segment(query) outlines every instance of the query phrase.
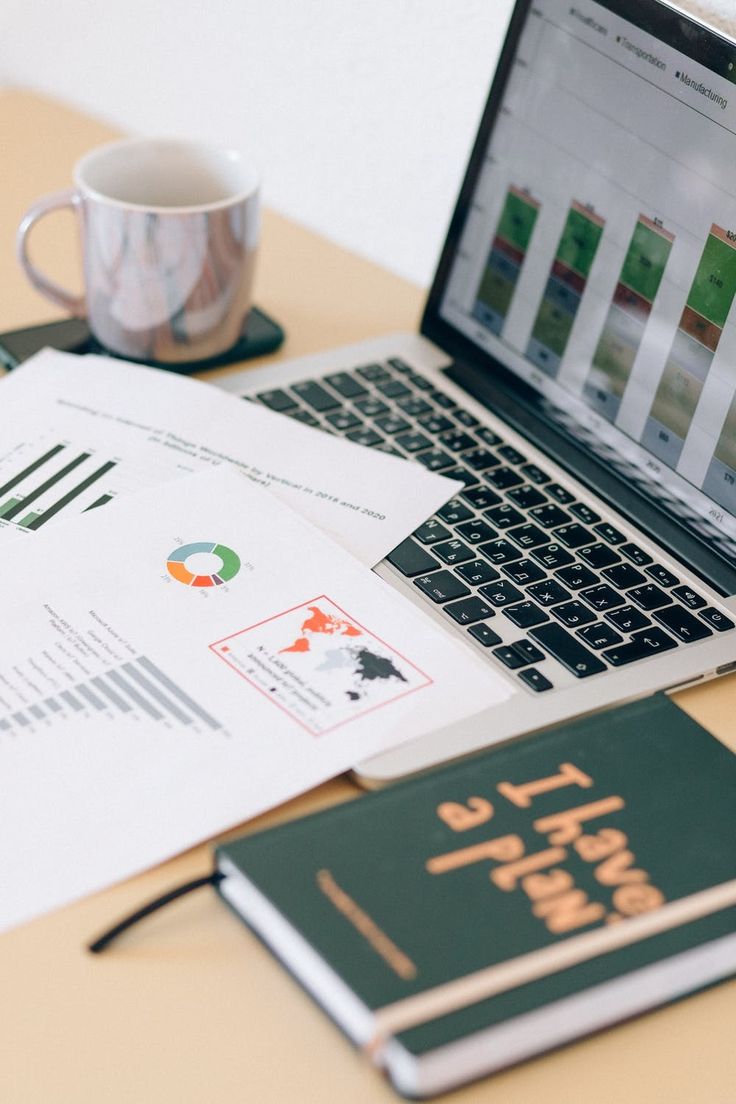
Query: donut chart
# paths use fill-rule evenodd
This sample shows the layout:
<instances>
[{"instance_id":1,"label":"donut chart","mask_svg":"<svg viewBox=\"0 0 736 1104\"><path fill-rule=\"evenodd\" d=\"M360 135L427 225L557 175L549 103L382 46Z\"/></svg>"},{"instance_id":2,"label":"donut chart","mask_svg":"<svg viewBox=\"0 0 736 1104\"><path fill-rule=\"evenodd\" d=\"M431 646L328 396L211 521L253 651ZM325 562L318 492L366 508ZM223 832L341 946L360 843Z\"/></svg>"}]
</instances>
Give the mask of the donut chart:
<instances>
[{"instance_id":1,"label":"donut chart","mask_svg":"<svg viewBox=\"0 0 736 1104\"><path fill-rule=\"evenodd\" d=\"M240 570L241 562L237 554L227 546L211 542L193 542L184 545L171 552L167 560L167 570L174 579L184 585L194 587L214 587L227 582L234 578ZM220 559L220 567L211 573L196 573L188 568L186 562L191 557L198 554L210 554Z\"/></svg>"}]
</instances>

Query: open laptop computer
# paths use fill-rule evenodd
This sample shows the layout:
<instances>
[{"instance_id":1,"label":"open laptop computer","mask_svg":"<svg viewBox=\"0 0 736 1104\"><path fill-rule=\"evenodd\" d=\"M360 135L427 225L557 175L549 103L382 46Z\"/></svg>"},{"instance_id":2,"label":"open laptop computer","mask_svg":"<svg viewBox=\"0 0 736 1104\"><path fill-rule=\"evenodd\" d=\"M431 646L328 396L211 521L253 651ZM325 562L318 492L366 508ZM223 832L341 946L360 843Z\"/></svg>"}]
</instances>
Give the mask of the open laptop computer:
<instances>
[{"instance_id":1,"label":"open laptop computer","mask_svg":"<svg viewBox=\"0 0 736 1104\"><path fill-rule=\"evenodd\" d=\"M507 703L358 766L359 778L373 786L590 710L736 670L736 45L660 0L518 0L418 334L391 337L225 378L221 386L324 430L408 457L459 480L457 496L375 569L381 576L498 668L518 689Z\"/></svg>"}]
</instances>

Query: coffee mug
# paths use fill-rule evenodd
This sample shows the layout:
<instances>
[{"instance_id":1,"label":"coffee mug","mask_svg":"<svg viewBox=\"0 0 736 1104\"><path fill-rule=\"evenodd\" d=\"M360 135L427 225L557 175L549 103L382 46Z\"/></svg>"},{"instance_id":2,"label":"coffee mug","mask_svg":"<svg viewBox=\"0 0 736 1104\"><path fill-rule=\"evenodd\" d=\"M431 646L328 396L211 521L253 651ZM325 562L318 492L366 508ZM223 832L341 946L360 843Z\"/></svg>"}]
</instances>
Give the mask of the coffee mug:
<instances>
[{"instance_id":1,"label":"coffee mug","mask_svg":"<svg viewBox=\"0 0 736 1104\"><path fill-rule=\"evenodd\" d=\"M254 167L236 151L198 142L146 138L116 141L89 152L74 166L74 188L43 198L26 212L17 234L17 255L32 284L43 294L77 318L85 317L93 334L106 349L124 357L173 364L207 359L227 351L238 340L248 315L259 232L259 181ZM39 217L66 207L77 213L80 227L85 295L76 297L36 269L28 257L28 234Z\"/></svg>"}]
</instances>

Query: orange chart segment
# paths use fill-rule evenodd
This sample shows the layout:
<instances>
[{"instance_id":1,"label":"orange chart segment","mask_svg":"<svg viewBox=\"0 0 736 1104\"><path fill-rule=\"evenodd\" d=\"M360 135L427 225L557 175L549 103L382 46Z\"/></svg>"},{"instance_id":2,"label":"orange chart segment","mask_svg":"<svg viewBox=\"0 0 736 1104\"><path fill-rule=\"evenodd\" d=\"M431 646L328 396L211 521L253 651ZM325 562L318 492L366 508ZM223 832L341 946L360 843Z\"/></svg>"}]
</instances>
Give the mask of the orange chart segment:
<instances>
[{"instance_id":1,"label":"orange chart segment","mask_svg":"<svg viewBox=\"0 0 736 1104\"><path fill-rule=\"evenodd\" d=\"M240 556L227 546L213 542L192 542L175 549L170 554L167 560L167 569L171 577L185 585L197 588L219 586L235 577L241 566ZM209 574L196 574L186 566L186 560L198 554L206 554L215 558L215 562L219 561L219 569Z\"/></svg>"},{"instance_id":2,"label":"orange chart segment","mask_svg":"<svg viewBox=\"0 0 736 1104\"><path fill-rule=\"evenodd\" d=\"M171 576L178 581L186 585L191 585L195 577L186 567L184 563L170 560L167 563L167 568Z\"/></svg>"}]
</instances>

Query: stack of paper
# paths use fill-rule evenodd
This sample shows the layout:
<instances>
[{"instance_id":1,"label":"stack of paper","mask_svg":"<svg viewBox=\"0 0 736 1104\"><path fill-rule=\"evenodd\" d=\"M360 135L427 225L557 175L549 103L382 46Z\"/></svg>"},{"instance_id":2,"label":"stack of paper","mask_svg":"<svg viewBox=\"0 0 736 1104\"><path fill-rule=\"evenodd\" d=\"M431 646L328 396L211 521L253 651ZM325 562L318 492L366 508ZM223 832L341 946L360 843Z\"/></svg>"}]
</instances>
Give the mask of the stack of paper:
<instances>
[{"instance_id":1,"label":"stack of paper","mask_svg":"<svg viewBox=\"0 0 736 1104\"><path fill-rule=\"evenodd\" d=\"M19 439L0 460L0 597L5 631L0 642L0 880L0 927L6 927L124 877L317 784L357 761L479 710L509 693L505 682L367 569L453 492L455 486L414 466L334 439L191 381L124 364L45 353L1 385L3 440Z\"/></svg>"}]
</instances>

